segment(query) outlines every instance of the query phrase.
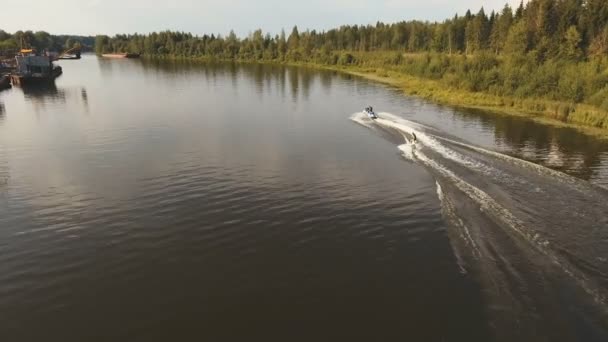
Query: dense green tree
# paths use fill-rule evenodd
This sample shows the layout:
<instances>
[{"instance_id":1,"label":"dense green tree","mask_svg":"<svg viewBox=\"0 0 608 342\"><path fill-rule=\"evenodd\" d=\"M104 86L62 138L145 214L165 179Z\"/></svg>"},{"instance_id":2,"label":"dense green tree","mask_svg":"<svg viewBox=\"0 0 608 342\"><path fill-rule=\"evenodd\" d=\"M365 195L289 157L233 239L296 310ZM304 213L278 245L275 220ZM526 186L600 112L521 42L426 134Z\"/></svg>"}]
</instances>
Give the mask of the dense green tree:
<instances>
[{"instance_id":1,"label":"dense green tree","mask_svg":"<svg viewBox=\"0 0 608 342\"><path fill-rule=\"evenodd\" d=\"M604 28L608 23L608 4L606 0L586 0L584 3L582 15L585 29L586 29L586 37L590 40L594 37L601 33Z\"/></svg>"},{"instance_id":2,"label":"dense green tree","mask_svg":"<svg viewBox=\"0 0 608 342\"><path fill-rule=\"evenodd\" d=\"M105 35L97 35L95 39L95 50L97 54L101 54L107 52L109 48L109 37Z\"/></svg>"},{"instance_id":3,"label":"dense green tree","mask_svg":"<svg viewBox=\"0 0 608 342\"><path fill-rule=\"evenodd\" d=\"M74 42L79 42L84 49L90 49L94 44L94 37L58 35L52 35L44 31L38 31L34 33L31 31L18 31L13 34L10 34L0 29L0 54L9 55L16 52L16 50L23 48L33 48L41 51L46 50L59 52L63 51L66 41L70 40Z\"/></svg>"},{"instance_id":4,"label":"dense green tree","mask_svg":"<svg viewBox=\"0 0 608 342\"><path fill-rule=\"evenodd\" d=\"M564 57L568 59L577 61L582 57L582 52L580 48L580 44L582 40L580 34L575 26L571 26L567 31L564 38L563 47L562 52Z\"/></svg>"},{"instance_id":5,"label":"dense green tree","mask_svg":"<svg viewBox=\"0 0 608 342\"><path fill-rule=\"evenodd\" d=\"M608 56L608 24L602 32L597 35L592 42L589 49L591 55L598 57L604 56Z\"/></svg>"},{"instance_id":6,"label":"dense green tree","mask_svg":"<svg viewBox=\"0 0 608 342\"><path fill-rule=\"evenodd\" d=\"M277 46L278 52L281 59L284 60L286 56L288 47L287 44L285 32L283 29L278 39Z\"/></svg>"},{"instance_id":7,"label":"dense green tree","mask_svg":"<svg viewBox=\"0 0 608 342\"><path fill-rule=\"evenodd\" d=\"M100 53L107 51L131 51L154 55L160 53L188 57L203 56L236 59L267 59L315 61L320 60L327 61L339 59L341 51L375 52L384 51L430 52L475 55L488 51L498 54L526 56L539 63L558 58L581 60L600 55L604 52L605 29L608 24L608 3L604 0L531 0L526 3L522 1L515 12L507 5L498 13L493 12L488 16L482 7L475 15L468 11L462 16L457 15L441 23L413 21L390 24L379 22L373 25L347 25L323 32L309 31L301 32L295 26L287 38L284 31L274 37L257 29L248 37L241 40L232 32L225 37L211 35L195 36L187 33L166 31L147 35L117 35L111 38L104 36L97 37L96 51ZM44 37L32 36L31 32L21 31L0 40L1 46L18 46L57 47L57 42ZM65 39L66 46L72 45Z\"/></svg>"},{"instance_id":8,"label":"dense green tree","mask_svg":"<svg viewBox=\"0 0 608 342\"><path fill-rule=\"evenodd\" d=\"M234 58L237 56L239 48L239 41L234 31L232 29L226 39L226 48L227 56L230 58Z\"/></svg>"},{"instance_id":9,"label":"dense green tree","mask_svg":"<svg viewBox=\"0 0 608 342\"><path fill-rule=\"evenodd\" d=\"M518 55L523 56L528 51L529 43L529 34L526 23L521 21L513 25L508 34L505 42L504 49L505 52L512 55Z\"/></svg>"},{"instance_id":10,"label":"dense green tree","mask_svg":"<svg viewBox=\"0 0 608 342\"><path fill-rule=\"evenodd\" d=\"M514 19L512 11L509 5L507 3L496 20L492 30L492 39L491 48L496 52L494 53L499 53L503 48L509 34Z\"/></svg>"},{"instance_id":11,"label":"dense green tree","mask_svg":"<svg viewBox=\"0 0 608 342\"><path fill-rule=\"evenodd\" d=\"M58 51L80 40L86 47L94 44L96 53L112 52L141 52L149 56L189 58L212 58L254 61L302 62L332 65L355 65L366 69L387 70L435 80L448 86L497 95L522 98L531 96L570 102L583 102L608 110L608 39L608 0L531 0L520 4L515 10L506 4L500 12L487 15L482 7L475 15L470 10L461 16L457 15L442 22L403 21L390 24L379 22L372 25L346 25L325 31L300 31L294 26L288 37L284 31L273 36L258 29L241 39L232 31L226 37L211 35L195 36L189 33L170 31L156 32L144 35L123 35L88 37L53 36L43 32L20 31L10 34L0 30L0 52L30 46Z\"/></svg>"},{"instance_id":12,"label":"dense green tree","mask_svg":"<svg viewBox=\"0 0 608 342\"><path fill-rule=\"evenodd\" d=\"M289 50L296 51L299 47L299 43L300 37L299 32L297 26L294 26L290 35L287 41L288 46Z\"/></svg>"},{"instance_id":13,"label":"dense green tree","mask_svg":"<svg viewBox=\"0 0 608 342\"><path fill-rule=\"evenodd\" d=\"M0 29L0 41L4 41L8 39L12 38L12 35L3 30Z\"/></svg>"},{"instance_id":14,"label":"dense green tree","mask_svg":"<svg viewBox=\"0 0 608 342\"><path fill-rule=\"evenodd\" d=\"M522 19L524 14L524 4L523 0L520 3L520 4L515 13L515 19L518 20Z\"/></svg>"}]
</instances>

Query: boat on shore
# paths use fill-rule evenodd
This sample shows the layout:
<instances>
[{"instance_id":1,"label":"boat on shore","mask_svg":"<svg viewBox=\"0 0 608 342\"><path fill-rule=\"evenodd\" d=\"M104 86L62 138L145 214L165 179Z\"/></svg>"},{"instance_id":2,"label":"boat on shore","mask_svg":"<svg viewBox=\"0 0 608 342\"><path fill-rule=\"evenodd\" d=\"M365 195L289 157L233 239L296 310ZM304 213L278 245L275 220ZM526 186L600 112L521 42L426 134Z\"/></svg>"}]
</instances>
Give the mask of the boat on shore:
<instances>
[{"instance_id":1,"label":"boat on shore","mask_svg":"<svg viewBox=\"0 0 608 342\"><path fill-rule=\"evenodd\" d=\"M21 86L31 84L36 84L52 82L56 78L62 74L62 68L53 64L54 58L47 54L39 55L33 50L22 50L20 54L15 57L16 65L15 71L10 74L10 79L12 84Z\"/></svg>"},{"instance_id":2,"label":"boat on shore","mask_svg":"<svg viewBox=\"0 0 608 342\"><path fill-rule=\"evenodd\" d=\"M102 54L101 56L105 58L139 58L141 54L137 53L108 53L106 54Z\"/></svg>"}]
</instances>

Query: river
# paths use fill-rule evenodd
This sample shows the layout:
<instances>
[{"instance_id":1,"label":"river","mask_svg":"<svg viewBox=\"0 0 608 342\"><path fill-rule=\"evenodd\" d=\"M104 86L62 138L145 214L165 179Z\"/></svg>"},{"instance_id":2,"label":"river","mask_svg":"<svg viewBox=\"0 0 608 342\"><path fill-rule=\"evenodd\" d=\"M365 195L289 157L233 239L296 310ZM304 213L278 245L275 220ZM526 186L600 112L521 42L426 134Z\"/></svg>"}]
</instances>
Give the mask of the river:
<instances>
[{"instance_id":1,"label":"river","mask_svg":"<svg viewBox=\"0 0 608 342\"><path fill-rule=\"evenodd\" d=\"M247 64L106 60L86 55L79 61L61 61L64 73L53 85L0 92L0 335L7 341L331 340L494 341L607 341L608 331L608 142L570 128L545 125L522 118L440 106L407 96L397 89L345 74L300 67ZM381 117L373 122L358 112L372 104Z\"/></svg>"}]
</instances>

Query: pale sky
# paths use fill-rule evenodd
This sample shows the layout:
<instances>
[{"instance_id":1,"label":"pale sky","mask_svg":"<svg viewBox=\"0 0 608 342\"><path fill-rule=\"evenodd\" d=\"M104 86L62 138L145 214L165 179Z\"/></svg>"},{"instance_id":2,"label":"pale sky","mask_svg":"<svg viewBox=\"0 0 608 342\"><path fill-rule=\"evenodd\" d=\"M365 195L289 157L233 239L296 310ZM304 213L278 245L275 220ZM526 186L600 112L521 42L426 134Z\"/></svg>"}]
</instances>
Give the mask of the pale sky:
<instances>
[{"instance_id":1,"label":"pale sky","mask_svg":"<svg viewBox=\"0 0 608 342\"><path fill-rule=\"evenodd\" d=\"M213 33L225 35L232 29L241 37L260 27L265 32L278 33L283 27L288 34L294 24L303 30L308 29L324 30L346 24L374 24L377 20L387 23L413 19L441 21L457 13L461 15L469 8L475 13L483 6L488 14L493 10L501 10L506 2L516 7L521 0L301 0L297 1L281 0L68 0L3 0L0 9L3 14L0 23L0 29L10 32L21 30L43 30L53 34L80 34L85 35L127 33L144 33L169 29L190 32L196 34Z\"/></svg>"}]
</instances>

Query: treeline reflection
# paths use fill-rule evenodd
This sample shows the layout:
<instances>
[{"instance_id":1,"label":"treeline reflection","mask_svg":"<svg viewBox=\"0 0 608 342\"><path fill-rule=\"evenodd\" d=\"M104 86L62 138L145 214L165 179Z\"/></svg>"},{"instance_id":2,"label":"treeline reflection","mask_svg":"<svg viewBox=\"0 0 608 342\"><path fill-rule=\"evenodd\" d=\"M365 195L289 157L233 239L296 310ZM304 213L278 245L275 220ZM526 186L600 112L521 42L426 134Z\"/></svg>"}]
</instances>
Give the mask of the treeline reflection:
<instances>
[{"instance_id":1,"label":"treeline reflection","mask_svg":"<svg viewBox=\"0 0 608 342\"><path fill-rule=\"evenodd\" d=\"M462 109L453 111L455 117L460 120L475 121L486 127L493 127L496 145L508 145L509 154L555 169L560 170L584 179L590 179L598 169L608 167L608 165L602 165L603 160L608 153L608 141L589 135L583 134L575 128L554 126L519 117L486 112L482 110L468 109Z\"/></svg>"},{"instance_id":2,"label":"treeline reflection","mask_svg":"<svg viewBox=\"0 0 608 342\"><path fill-rule=\"evenodd\" d=\"M298 66L288 66L273 64L225 62L216 62L210 61L200 62L188 60L142 60L142 67L148 71L162 72L168 77L178 79L187 75L202 74L207 82L217 83L221 79L229 78L235 87L239 81L248 81L259 94L263 94L269 91L277 91L281 97L290 96L292 101L305 100L310 100L311 91L317 83L322 87L323 91L331 91L332 83L337 79L349 80L353 76L329 70L321 70ZM110 63L107 68L113 68Z\"/></svg>"},{"instance_id":3,"label":"treeline reflection","mask_svg":"<svg viewBox=\"0 0 608 342\"><path fill-rule=\"evenodd\" d=\"M553 126L539 123L526 118L507 115L500 115L481 110L459 108L451 111L457 120L476 123L494 131L495 142L497 146L505 146L509 154L586 179L591 179L598 171L608 168L605 158L608 153L608 141L584 134L573 128ZM310 100L311 92L318 87L324 92L331 92L335 82L367 81L352 75L328 70L322 70L298 66L287 66L274 64L223 62L202 62L183 60L142 60L141 65L147 71L154 71L170 78L177 79L197 74L203 74L202 80L216 84L222 84L223 80L230 79L233 87L237 87L239 82L248 82L247 87L252 88L261 95L271 92L294 102ZM143 74L155 74L149 72Z\"/></svg>"}]
</instances>

